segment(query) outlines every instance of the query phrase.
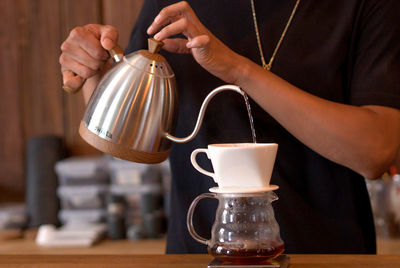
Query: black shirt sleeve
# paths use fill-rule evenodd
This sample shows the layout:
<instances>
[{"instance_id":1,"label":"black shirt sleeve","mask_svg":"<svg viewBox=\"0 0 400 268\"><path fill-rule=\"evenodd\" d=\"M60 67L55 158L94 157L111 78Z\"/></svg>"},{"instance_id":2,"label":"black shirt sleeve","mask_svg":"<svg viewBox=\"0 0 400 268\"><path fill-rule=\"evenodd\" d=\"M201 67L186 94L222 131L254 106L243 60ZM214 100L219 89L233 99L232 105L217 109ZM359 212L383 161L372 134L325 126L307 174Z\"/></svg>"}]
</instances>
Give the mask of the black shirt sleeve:
<instances>
[{"instance_id":1,"label":"black shirt sleeve","mask_svg":"<svg viewBox=\"0 0 400 268\"><path fill-rule=\"evenodd\" d=\"M399 17L400 13L400 1L396 0L375 0L371 1L364 1L358 18L359 22L357 27L356 46L354 50L354 65L352 70L353 74L350 83L350 103L356 105L379 105L400 108L400 21Z\"/></svg>"}]
</instances>

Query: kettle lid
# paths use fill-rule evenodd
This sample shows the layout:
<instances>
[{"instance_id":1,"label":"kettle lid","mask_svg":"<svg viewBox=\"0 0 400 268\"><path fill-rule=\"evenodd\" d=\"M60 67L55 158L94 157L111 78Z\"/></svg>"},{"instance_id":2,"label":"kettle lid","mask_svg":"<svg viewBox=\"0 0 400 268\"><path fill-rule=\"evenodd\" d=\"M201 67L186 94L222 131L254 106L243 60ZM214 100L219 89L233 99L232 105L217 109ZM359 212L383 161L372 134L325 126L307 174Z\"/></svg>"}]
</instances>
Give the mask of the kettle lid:
<instances>
[{"instance_id":1,"label":"kettle lid","mask_svg":"<svg viewBox=\"0 0 400 268\"><path fill-rule=\"evenodd\" d=\"M133 67L154 75L165 78L169 78L174 77L174 73L167 61L162 55L158 53L161 49L164 44L163 42L155 40L153 37L148 40L148 50L140 50L125 56L123 60Z\"/></svg>"}]
</instances>

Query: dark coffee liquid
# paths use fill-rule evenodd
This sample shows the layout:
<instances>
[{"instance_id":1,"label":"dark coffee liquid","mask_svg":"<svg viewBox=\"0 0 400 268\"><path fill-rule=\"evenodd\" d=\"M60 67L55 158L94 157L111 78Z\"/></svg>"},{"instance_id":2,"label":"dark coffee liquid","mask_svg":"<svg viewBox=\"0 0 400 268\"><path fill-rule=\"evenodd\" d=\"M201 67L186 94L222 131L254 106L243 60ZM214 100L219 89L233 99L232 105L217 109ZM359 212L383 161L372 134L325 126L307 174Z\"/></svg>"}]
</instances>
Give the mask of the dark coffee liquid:
<instances>
[{"instance_id":1,"label":"dark coffee liquid","mask_svg":"<svg viewBox=\"0 0 400 268\"><path fill-rule=\"evenodd\" d=\"M233 249L226 247L226 245L217 244L207 250L210 254L220 261L229 263L246 264L253 264L262 263L274 258L281 254L284 250L284 244L274 247L267 248L261 249Z\"/></svg>"}]
</instances>

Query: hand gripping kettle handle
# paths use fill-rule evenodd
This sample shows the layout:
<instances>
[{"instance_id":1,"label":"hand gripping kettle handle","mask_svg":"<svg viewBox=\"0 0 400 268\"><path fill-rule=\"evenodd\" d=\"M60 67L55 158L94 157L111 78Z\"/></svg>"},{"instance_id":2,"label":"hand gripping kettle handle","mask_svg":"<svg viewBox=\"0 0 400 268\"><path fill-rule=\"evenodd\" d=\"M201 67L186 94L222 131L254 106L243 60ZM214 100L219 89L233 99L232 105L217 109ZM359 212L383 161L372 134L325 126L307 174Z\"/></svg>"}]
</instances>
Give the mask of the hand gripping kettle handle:
<instances>
[{"instance_id":1,"label":"hand gripping kettle handle","mask_svg":"<svg viewBox=\"0 0 400 268\"><path fill-rule=\"evenodd\" d=\"M224 85L214 89L214 90L210 92L204 100L200 109L197 121L194 129L192 133L188 136L184 138L178 138L173 136L168 133L165 134L168 139L174 142L180 143L184 143L190 141L196 136L200 129L206 109L208 104L213 97L217 94L223 91L230 90L232 90L244 96L245 92L238 87L239 86L233 85Z\"/></svg>"},{"instance_id":2,"label":"hand gripping kettle handle","mask_svg":"<svg viewBox=\"0 0 400 268\"><path fill-rule=\"evenodd\" d=\"M108 50L107 50L111 58L117 63L121 61L124 55L123 49L117 44L112 49ZM65 85L62 87L65 91L69 93L74 94L80 91L82 88L86 80L87 79L82 79L82 81L81 85L77 88L72 88Z\"/></svg>"},{"instance_id":3,"label":"hand gripping kettle handle","mask_svg":"<svg viewBox=\"0 0 400 268\"><path fill-rule=\"evenodd\" d=\"M190 234L195 240L203 244L208 245L208 240L202 237L195 231L193 223L193 215L195 208L200 200L206 198L216 198L216 194L212 193L203 193L195 198L189 208L187 216L187 227Z\"/></svg>"}]
</instances>

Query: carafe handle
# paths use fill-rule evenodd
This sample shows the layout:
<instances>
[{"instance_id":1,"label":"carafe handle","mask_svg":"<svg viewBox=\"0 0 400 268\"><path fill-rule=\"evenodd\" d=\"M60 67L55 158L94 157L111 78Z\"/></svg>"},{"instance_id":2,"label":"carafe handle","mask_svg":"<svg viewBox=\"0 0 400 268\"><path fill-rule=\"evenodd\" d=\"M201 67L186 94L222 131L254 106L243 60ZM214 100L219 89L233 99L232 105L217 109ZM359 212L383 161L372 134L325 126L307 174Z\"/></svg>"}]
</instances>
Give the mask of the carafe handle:
<instances>
[{"instance_id":1,"label":"carafe handle","mask_svg":"<svg viewBox=\"0 0 400 268\"><path fill-rule=\"evenodd\" d=\"M107 50L111 58L117 63L121 61L124 55L123 49L117 44L112 49L108 50ZM77 88L73 88L63 85L63 87L62 87L65 91L69 93L74 94L80 91L86 81L86 79L82 79L82 81L81 85Z\"/></svg>"},{"instance_id":2,"label":"carafe handle","mask_svg":"<svg viewBox=\"0 0 400 268\"><path fill-rule=\"evenodd\" d=\"M231 90L236 92L244 96L245 92L239 87L235 85L224 85L216 88L208 94L204 100L200 109L197 121L194 129L192 133L188 136L184 138L180 138L170 135L172 134L167 133L165 134L166 138L174 142L179 143L184 143L190 141L196 136L200 129L207 106L211 99L217 94L223 91L227 90Z\"/></svg>"},{"instance_id":3,"label":"carafe handle","mask_svg":"<svg viewBox=\"0 0 400 268\"><path fill-rule=\"evenodd\" d=\"M190 234L195 240L203 244L208 245L208 240L202 237L195 231L193 223L193 216L195 208L200 200L206 198L216 198L216 194L212 193L203 193L195 198L189 208L187 216L187 227Z\"/></svg>"}]
</instances>

